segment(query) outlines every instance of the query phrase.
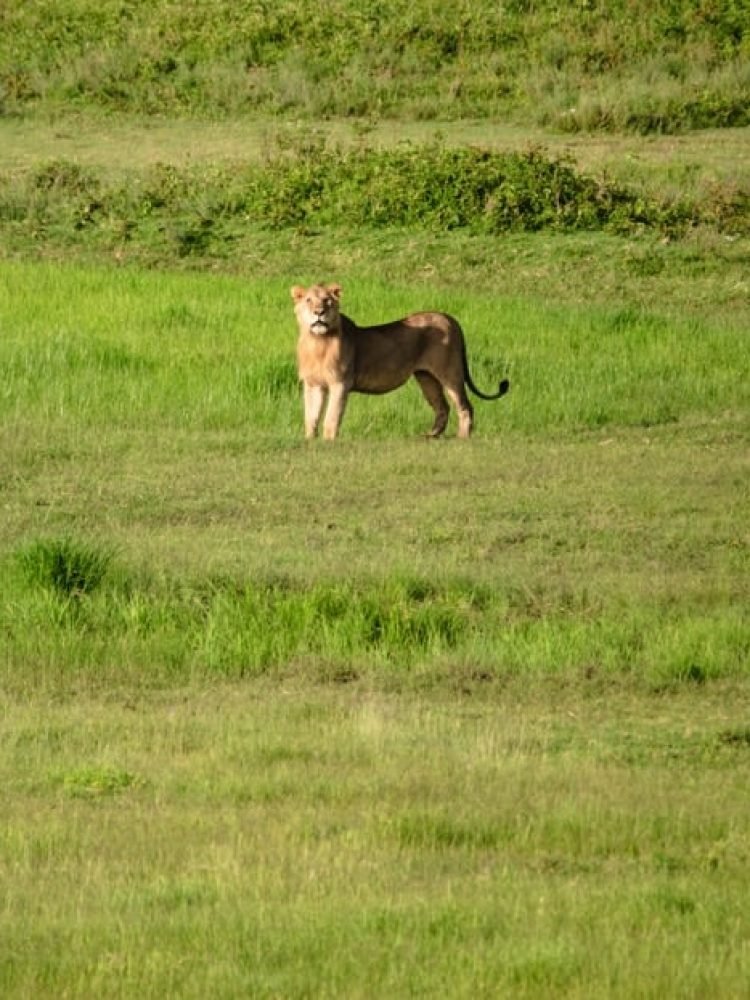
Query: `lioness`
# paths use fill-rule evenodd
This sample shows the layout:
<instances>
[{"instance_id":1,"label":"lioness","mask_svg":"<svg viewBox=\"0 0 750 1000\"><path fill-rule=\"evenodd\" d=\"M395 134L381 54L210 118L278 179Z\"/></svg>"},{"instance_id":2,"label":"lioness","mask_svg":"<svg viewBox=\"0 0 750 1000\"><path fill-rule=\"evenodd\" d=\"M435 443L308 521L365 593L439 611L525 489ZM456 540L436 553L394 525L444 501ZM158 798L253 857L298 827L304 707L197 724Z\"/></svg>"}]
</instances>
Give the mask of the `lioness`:
<instances>
[{"instance_id":1,"label":"lioness","mask_svg":"<svg viewBox=\"0 0 750 1000\"><path fill-rule=\"evenodd\" d=\"M299 377L304 386L305 433L307 438L315 437L326 398L328 403L324 426L324 438L331 440L337 436L349 392L382 394L398 388L414 375L427 401L436 414L429 436L438 437L445 429L449 414L447 395L458 413L458 437L467 438L472 430L473 408L466 394L465 385L481 399L490 400L503 396L509 388L508 379L501 380L497 393L488 396L476 387L469 372L463 333L458 322L447 314L436 312L415 313L397 321L369 327L359 327L339 310L341 287L338 283L306 287L294 286L291 290L299 331L297 351Z\"/></svg>"}]
</instances>

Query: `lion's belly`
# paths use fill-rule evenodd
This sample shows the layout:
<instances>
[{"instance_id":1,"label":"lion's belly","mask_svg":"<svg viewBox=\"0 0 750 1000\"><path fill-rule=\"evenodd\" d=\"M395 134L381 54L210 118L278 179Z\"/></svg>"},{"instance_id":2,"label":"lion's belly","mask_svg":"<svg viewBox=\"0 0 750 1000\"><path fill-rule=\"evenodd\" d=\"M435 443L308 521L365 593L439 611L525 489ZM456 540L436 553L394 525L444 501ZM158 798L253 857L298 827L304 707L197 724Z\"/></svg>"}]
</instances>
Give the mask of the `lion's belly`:
<instances>
[{"instance_id":1,"label":"lion's belly","mask_svg":"<svg viewBox=\"0 0 750 1000\"><path fill-rule=\"evenodd\" d=\"M386 369L373 373L357 373L352 387L353 391L368 394L383 394L395 390L404 384L412 374L411 370L405 372L401 370L390 370Z\"/></svg>"}]
</instances>

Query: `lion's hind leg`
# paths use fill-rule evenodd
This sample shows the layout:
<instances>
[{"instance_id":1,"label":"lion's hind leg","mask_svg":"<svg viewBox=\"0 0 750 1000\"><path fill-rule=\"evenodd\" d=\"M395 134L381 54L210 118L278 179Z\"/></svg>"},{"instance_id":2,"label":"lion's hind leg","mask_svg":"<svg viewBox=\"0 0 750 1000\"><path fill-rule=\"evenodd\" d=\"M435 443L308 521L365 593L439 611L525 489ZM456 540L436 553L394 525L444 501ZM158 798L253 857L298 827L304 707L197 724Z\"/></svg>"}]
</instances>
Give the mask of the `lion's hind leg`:
<instances>
[{"instance_id":1,"label":"lion's hind leg","mask_svg":"<svg viewBox=\"0 0 750 1000\"><path fill-rule=\"evenodd\" d=\"M435 416L433 426L428 433L428 437L439 437L445 429L449 415L449 407L440 382L432 375L423 371L415 372L415 377L427 401L434 410Z\"/></svg>"},{"instance_id":2,"label":"lion's hind leg","mask_svg":"<svg viewBox=\"0 0 750 1000\"><path fill-rule=\"evenodd\" d=\"M469 438L473 427L473 407L462 384L459 388L454 388L450 386L444 386L447 393L456 410L458 419L458 438Z\"/></svg>"}]
</instances>

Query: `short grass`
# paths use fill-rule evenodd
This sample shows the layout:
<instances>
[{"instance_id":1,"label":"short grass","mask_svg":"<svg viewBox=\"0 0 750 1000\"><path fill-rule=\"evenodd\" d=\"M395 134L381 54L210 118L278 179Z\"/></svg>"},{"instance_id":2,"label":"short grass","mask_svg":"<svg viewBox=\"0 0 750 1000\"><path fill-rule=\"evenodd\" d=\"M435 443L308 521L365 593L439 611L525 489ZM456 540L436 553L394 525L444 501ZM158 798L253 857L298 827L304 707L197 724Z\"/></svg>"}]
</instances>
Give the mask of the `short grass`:
<instances>
[{"instance_id":1,"label":"short grass","mask_svg":"<svg viewBox=\"0 0 750 1000\"><path fill-rule=\"evenodd\" d=\"M514 125L502 120L465 119L457 121L434 119L428 121L331 118L315 123L291 119L178 120L121 114L104 117L88 111L41 119L0 118L0 170L16 170L59 159L70 160L120 176L160 163L186 164L261 161L282 143L309 141L312 132L318 140L349 146L366 144L380 149L406 142L424 144L439 141L456 146L471 145L503 152L537 146L547 148L554 154L572 157L584 171L610 174L626 182L678 183L683 191L712 182L750 183L750 167L746 153L750 128L705 129L676 135L635 136L624 134L569 135L529 124Z\"/></svg>"},{"instance_id":2,"label":"short grass","mask_svg":"<svg viewBox=\"0 0 750 1000\"><path fill-rule=\"evenodd\" d=\"M405 996L735 997L743 995L748 977L748 740L746 688L710 687L657 698L611 693L605 698L543 686L514 695L497 689L388 694L357 684L311 686L289 677L284 683L228 684L144 692L134 687L5 704L0 770L4 791L0 860L4 887L0 984L6 997Z\"/></svg>"}]
</instances>

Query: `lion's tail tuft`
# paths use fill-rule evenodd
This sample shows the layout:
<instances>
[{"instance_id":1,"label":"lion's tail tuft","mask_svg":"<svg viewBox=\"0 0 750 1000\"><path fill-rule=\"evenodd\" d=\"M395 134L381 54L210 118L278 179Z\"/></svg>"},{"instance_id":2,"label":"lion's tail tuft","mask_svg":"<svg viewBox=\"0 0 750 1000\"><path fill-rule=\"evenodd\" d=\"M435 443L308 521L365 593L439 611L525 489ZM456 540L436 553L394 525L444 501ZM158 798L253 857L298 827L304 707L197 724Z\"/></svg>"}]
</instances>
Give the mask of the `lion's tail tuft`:
<instances>
[{"instance_id":1,"label":"lion's tail tuft","mask_svg":"<svg viewBox=\"0 0 750 1000\"><path fill-rule=\"evenodd\" d=\"M478 397L485 400L494 400L499 398L506 394L510 388L510 381L506 378L502 379L499 384L497 392L491 394L487 394L478 389L474 382L470 374L466 349L465 342L463 342L464 375L466 384L473 393Z\"/></svg>"},{"instance_id":2,"label":"lion's tail tuft","mask_svg":"<svg viewBox=\"0 0 750 1000\"><path fill-rule=\"evenodd\" d=\"M484 400L494 400L499 398L506 394L510 388L510 381L506 378L502 379L499 384L497 392L490 394L485 393L478 389L467 371L466 376L466 383L472 392L478 397Z\"/></svg>"}]
</instances>

